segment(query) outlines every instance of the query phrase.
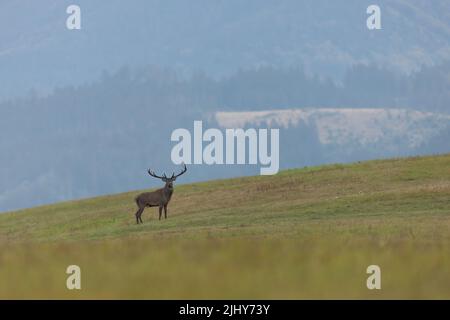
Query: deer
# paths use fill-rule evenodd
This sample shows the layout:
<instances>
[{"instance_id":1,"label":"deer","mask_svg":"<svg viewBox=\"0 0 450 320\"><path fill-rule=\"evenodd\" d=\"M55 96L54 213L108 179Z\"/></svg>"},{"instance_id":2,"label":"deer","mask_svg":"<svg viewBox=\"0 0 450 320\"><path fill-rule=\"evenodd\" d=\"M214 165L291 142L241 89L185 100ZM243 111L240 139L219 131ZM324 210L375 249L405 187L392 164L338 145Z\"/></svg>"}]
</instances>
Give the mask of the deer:
<instances>
[{"instance_id":1,"label":"deer","mask_svg":"<svg viewBox=\"0 0 450 320\"><path fill-rule=\"evenodd\" d=\"M146 207L159 207L159 220L161 220L162 212L164 208L164 216L167 220L167 207L171 199L174 190L173 183L176 179L187 171L187 168L185 164L183 164L183 169L176 176L173 172L171 177L167 177L165 173L163 173L163 176L160 176L150 169L148 169L148 174L153 177L160 179L165 183L164 187L152 192L145 192L138 195L135 199L138 209L135 215L137 224L143 223L141 216L143 212Z\"/></svg>"}]
</instances>

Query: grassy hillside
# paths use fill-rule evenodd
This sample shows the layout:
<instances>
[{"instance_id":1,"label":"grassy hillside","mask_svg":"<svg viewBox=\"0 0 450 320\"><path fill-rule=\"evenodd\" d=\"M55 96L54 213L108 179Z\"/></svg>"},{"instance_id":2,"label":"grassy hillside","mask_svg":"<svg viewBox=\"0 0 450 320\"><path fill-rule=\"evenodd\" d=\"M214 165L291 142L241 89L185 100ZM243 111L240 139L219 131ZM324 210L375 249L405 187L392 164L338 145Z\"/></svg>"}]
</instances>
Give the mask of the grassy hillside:
<instances>
[{"instance_id":1,"label":"grassy hillside","mask_svg":"<svg viewBox=\"0 0 450 320\"><path fill-rule=\"evenodd\" d=\"M157 221L157 209L146 209L143 216L144 224L136 226L134 217L136 192L63 203L0 215L0 298L242 298L450 298L450 155L364 162L348 165L333 165L284 171L275 176L262 176L176 186L167 220ZM82 291L67 291L65 269L70 264L78 264L82 270ZM371 291L366 288L366 267L373 263L382 268L382 290Z\"/></svg>"}]
</instances>

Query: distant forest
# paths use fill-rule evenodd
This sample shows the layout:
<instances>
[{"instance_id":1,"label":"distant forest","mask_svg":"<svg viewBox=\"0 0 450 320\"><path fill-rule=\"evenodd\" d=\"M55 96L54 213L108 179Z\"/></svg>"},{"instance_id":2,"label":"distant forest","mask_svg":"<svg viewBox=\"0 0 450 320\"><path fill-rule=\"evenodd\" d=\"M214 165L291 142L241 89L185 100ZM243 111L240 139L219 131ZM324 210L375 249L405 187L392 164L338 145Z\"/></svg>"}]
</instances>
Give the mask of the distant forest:
<instances>
[{"instance_id":1,"label":"distant forest","mask_svg":"<svg viewBox=\"0 0 450 320\"><path fill-rule=\"evenodd\" d=\"M74 107L96 112L112 111L117 112L143 107L170 114L175 114L188 108L192 111L241 110L248 110L311 107L380 108L407 108L424 111L446 113L450 113L450 61L436 66L424 66L420 71L407 75L374 66L357 65L348 70L340 83L335 83L331 79L306 74L302 68L280 68L263 67L238 71L230 77L214 79L199 71L188 77L179 75L176 70L156 67L150 67L135 69L124 67L113 73L104 72L101 78L92 84L76 87L57 88L50 96L43 98L31 93L27 97L0 103L0 113L28 110L32 112L63 108L66 110Z\"/></svg>"}]
</instances>

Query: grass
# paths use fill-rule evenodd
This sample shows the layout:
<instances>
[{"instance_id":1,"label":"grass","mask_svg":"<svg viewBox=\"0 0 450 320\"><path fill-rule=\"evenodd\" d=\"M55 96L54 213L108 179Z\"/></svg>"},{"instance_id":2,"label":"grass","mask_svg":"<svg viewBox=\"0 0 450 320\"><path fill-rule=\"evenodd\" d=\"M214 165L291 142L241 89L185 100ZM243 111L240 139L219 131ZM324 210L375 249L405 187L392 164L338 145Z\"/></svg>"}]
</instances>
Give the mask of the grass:
<instances>
[{"instance_id":1,"label":"grass","mask_svg":"<svg viewBox=\"0 0 450 320\"><path fill-rule=\"evenodd\" d=\"M135 205L133 200L138 191L35 208L0 215L0 298L266 298L427 298L450 299L450 155L437 156L371 161L345 165L332 165L283 171L275 176L263 176L214 181L187 185L177 185L167 220L158 221L156 209L146 209L143 216L144 224L136 226L134 217ZM66 290L66 266L76 264L82 268L82 291ZM382 272L382 290L368 290L366 286L366 267L372 264L380 265Z\"/></svg>"}]
</instances>

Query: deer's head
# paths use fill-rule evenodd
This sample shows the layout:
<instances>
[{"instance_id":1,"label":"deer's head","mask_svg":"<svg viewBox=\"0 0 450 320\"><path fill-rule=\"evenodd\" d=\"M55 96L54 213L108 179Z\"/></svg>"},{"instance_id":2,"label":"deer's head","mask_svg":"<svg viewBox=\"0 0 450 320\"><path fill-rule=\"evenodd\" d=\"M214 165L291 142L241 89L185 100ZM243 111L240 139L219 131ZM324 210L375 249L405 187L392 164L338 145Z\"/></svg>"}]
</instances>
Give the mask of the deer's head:
<instances>
[{"instance_id":1,"label":"deer's head","mask_svg":"<svg viewBox=\"0 0 450 320\"><path fill-rule=\"evenodd\" d=\"M183 164L183 168L180 173L179 172L176 176L174 172L173 171L172 176L169 177L168 178L164 172L162 176L155 174L155 172L150 169L148 170L148 174L153 177L160 179L165 183L165 188L172 189L173 189L173 182L177 180L176 179L187 171L187 168L185 164Z\"/></svg>"}]
</instances>

